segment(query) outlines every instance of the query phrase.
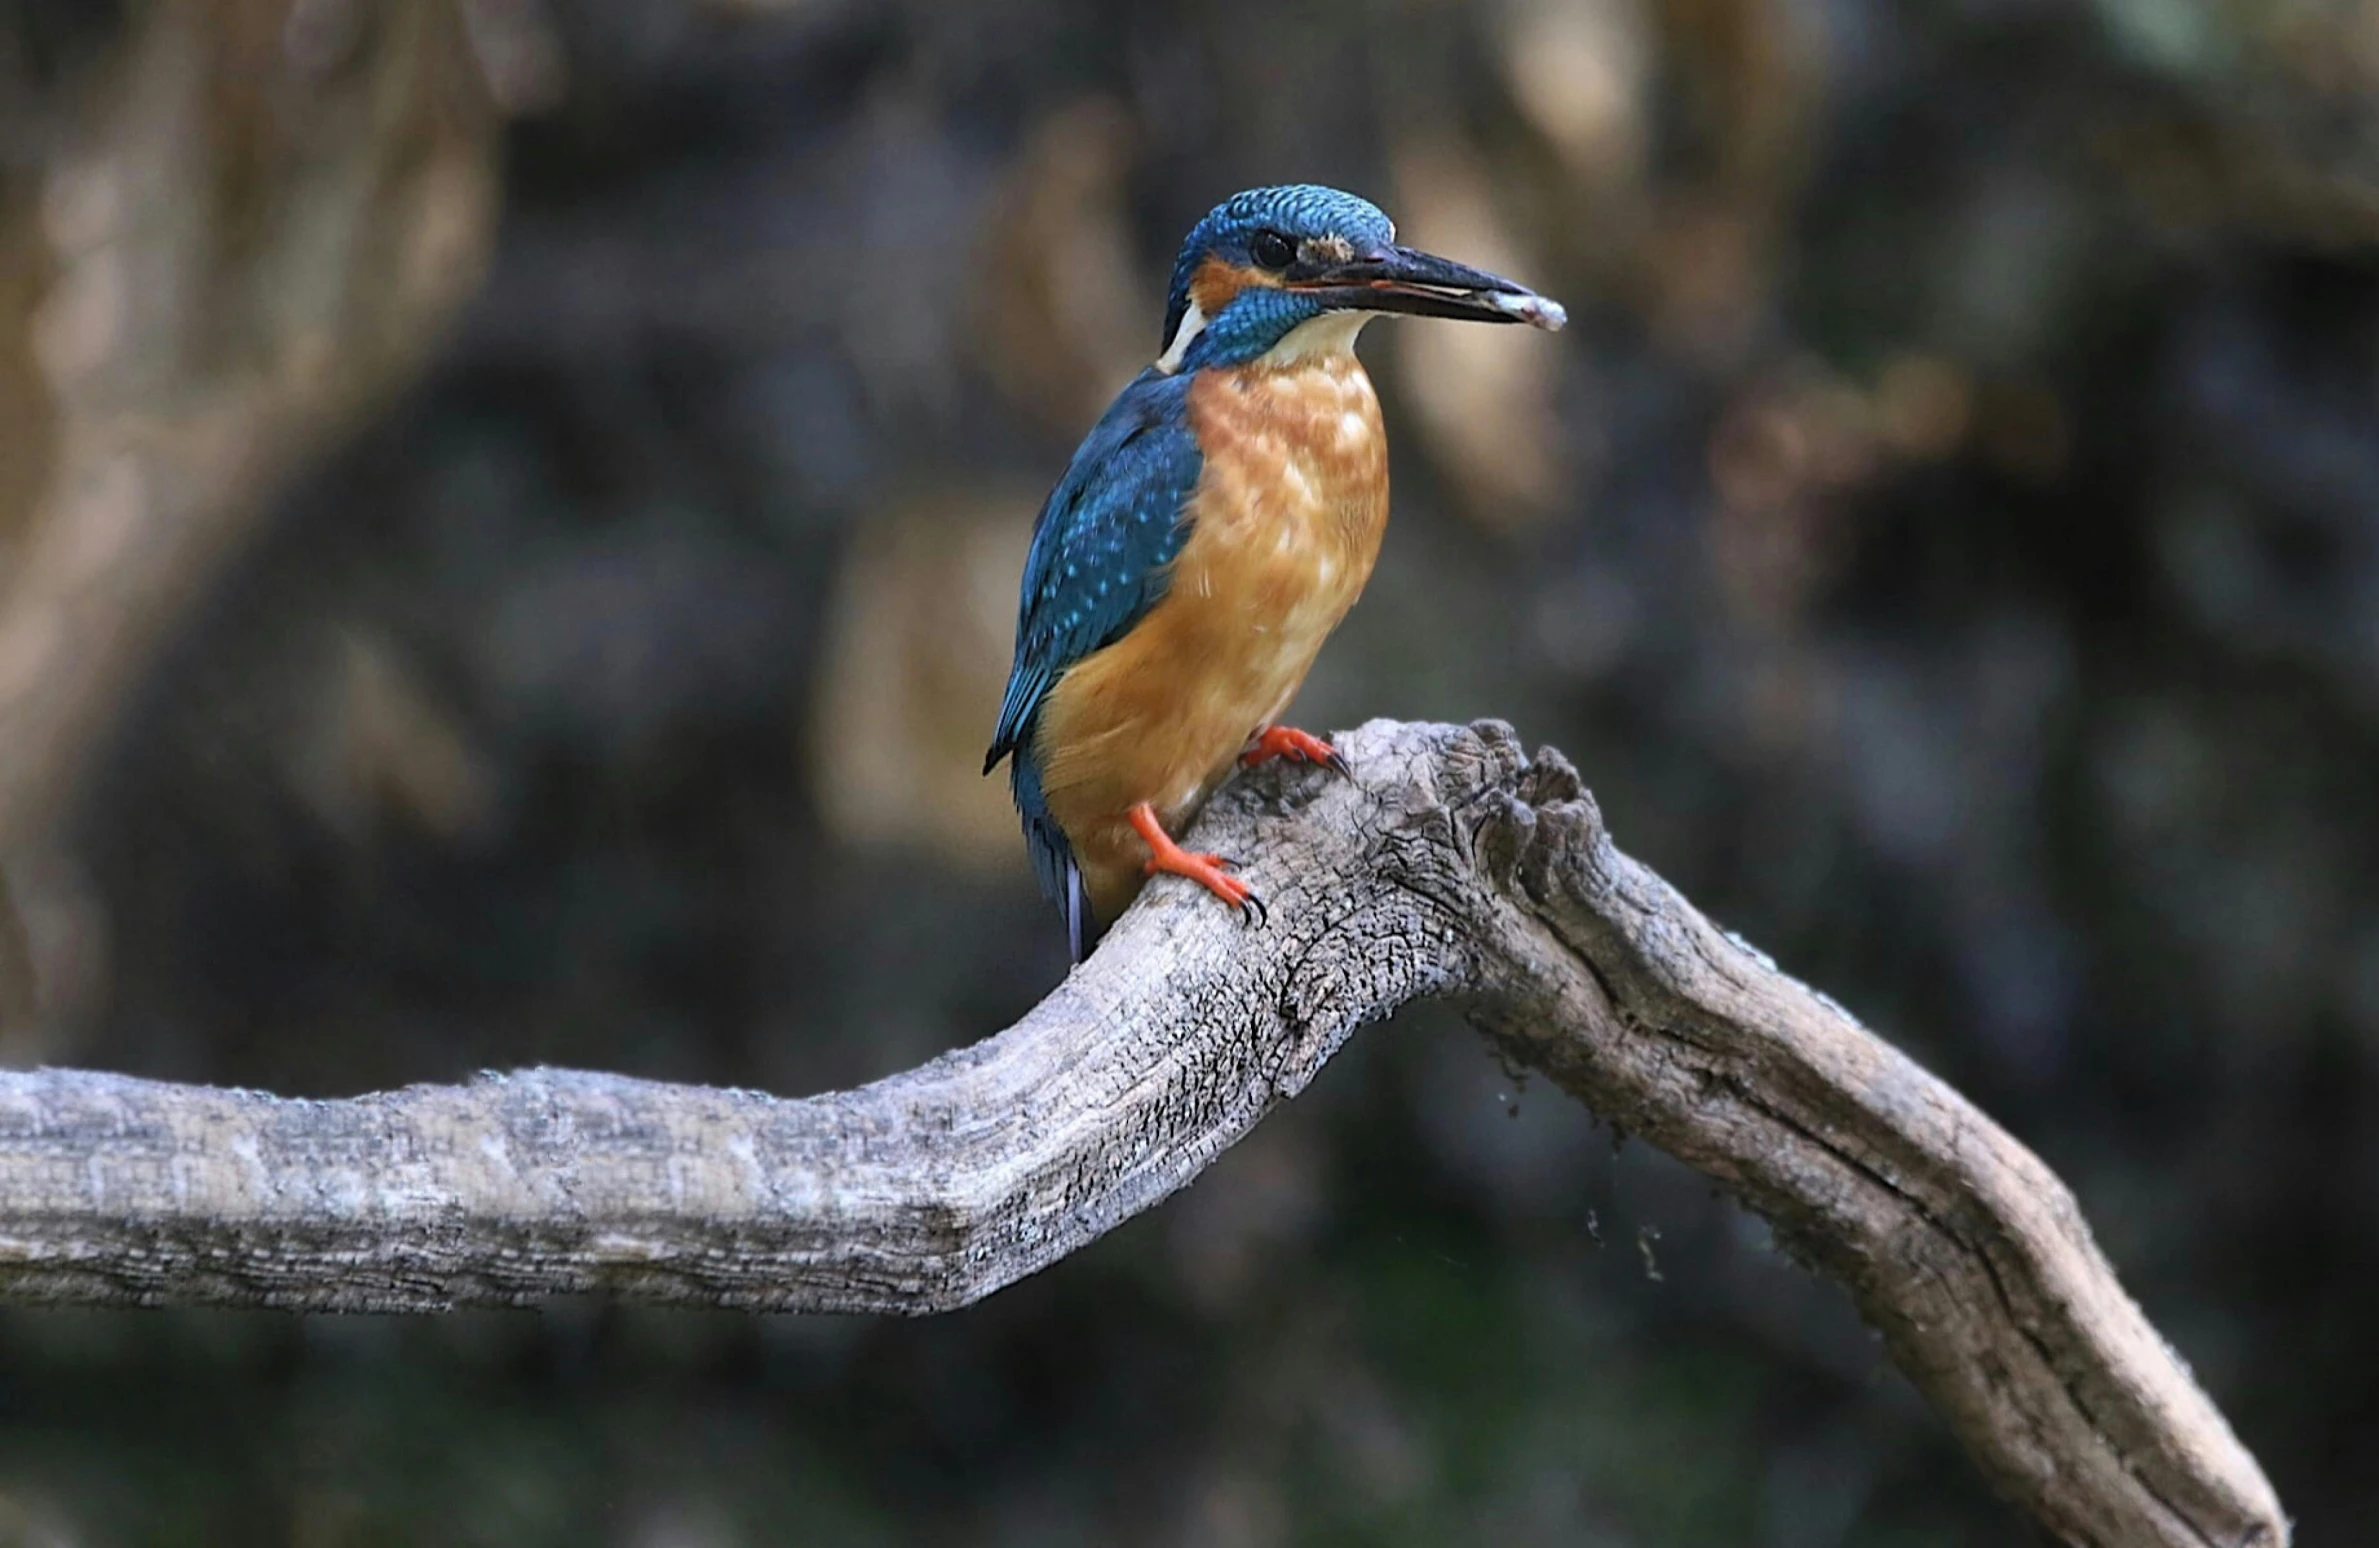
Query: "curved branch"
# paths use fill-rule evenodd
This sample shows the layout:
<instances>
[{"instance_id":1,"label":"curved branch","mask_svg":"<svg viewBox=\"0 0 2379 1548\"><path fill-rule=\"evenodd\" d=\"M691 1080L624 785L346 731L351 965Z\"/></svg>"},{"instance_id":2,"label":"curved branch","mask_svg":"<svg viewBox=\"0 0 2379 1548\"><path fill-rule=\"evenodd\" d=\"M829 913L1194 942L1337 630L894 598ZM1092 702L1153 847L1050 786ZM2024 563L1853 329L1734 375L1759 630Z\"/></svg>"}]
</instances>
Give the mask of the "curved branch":
<instances>
[{"instance_id":1,"label":"curved branch","mask_svg":"<svg viewBox=\"0 0 2379 1548\"><path fill-rule=\"evenodd\" d=\"M431 1310L595 1290L656 1301L785 1309L925 1313L958 1307L1051 1263L1179 1188L1315 1073L1358 1026L1421 996L1457 996L1508 1052L1740 1195L1805 1260L1840 1282L1998 1485L2065 1541L2110 1545L2284 1545L2288 1525L2255 1462L2119 1285L2057 1177L1956 1093L1707 919L1611 843L1592 800L1557 752L1527 760L1509 728L1377 724L1341 741L1359 771L1351 783L1304 771L1238 781L1202 823L1201 841L1243 855L1274 906L1269 928L1246 931L1184 886L1162 882L1026 1020L984 1042L858 1090L794 1101L550 1069L338 1101L301 1101L62 1070L0 1076L0 1294L31 1300L254 1303L300 1309Z\"/></svg>"}]
</instances>

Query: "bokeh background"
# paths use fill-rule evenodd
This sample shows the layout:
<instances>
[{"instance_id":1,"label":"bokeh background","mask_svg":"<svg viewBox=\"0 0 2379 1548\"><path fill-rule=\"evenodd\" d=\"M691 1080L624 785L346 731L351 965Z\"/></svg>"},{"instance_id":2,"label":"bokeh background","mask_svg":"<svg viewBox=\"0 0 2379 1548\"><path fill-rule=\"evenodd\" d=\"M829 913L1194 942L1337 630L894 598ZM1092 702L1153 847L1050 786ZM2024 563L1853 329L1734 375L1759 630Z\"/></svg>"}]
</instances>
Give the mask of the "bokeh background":
<instances>
[{"instance_id":1,"label":"bokeh background","mask_svg":"<svg viewBox=\"0 0 2379 1548\"><path fill-rule=\"evenodd\" d=\"M2379 130L2379 7L2353 0L1226 0L1128 8L1070 0L14 0L0 8L0 871L0 1057L332 1095L544 1061L800 1093L876 1077L1004 1025L1063 971L998 784L975 776L1007 658L1014 578L1036 503L1107 396L1159 347L1160 283L1180 231L1238 186L1322 179L1374 196L1415 242L1530 280L1572 304L1566 334L1383 323L1365 340L1393 435L1397 509L1379 575L1306 690L1304 724L1498 715L1575 756L1625 846L1979 1100L2067 1177L2129 1286L2223 1404L2314 1544L2361 1541L2379 1516ZM1373 1033L1182 1197L982 1308L929 1323L667 1314L587 1304L419 1321L10 1309L0 1314L0 1541L49 1544L1269 1544L1972 1545L2026 1541L1834 1291L1784 1262L1755 1219L1426 1013Z\"/></svg>"}]
</instances>

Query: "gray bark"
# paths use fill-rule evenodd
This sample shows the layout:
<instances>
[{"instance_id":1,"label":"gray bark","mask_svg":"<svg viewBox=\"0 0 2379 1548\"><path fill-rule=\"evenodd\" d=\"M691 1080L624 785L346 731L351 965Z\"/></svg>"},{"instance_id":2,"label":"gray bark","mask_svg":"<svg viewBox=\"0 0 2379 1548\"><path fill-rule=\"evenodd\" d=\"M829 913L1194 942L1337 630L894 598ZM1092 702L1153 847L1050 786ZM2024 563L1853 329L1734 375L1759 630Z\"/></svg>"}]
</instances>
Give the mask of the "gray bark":
<instances>
[{"instance_id":1,"label":"gray bark","mask_svg":"<svg viewBox=\"0 0 2379 1548\"><path fill-rule=\"evenodd\" d=\"M1198 846L1238 855L1271 904L1269 925L1249 929L1183 882L1159 881L1092 958L1019 1024L985 1041L859 1090L795 1100L549 1069L337 1101L300 1101L67 1070L0 1075L0 1294L26 1300L425 1311L592 1291L676 1304L919 1314L958 1308L1060 1258L1179 1188L1313 1076L1356 1028L1420 997L1454 997L1508 1054L1735 1192L1801 1260L1839 1282L1999 1487L2064 1541L2106 1545L2285 1544L2289 1528L2257 1464L2117 1282L2065 1187L2038 1159L1953 1091L1704 916L1610 841L1595 803L1557 752L1528 759L1508 728L1378 724L1343 739L1353 781L1302 768L1236 782L1200 824Z\"/></svg>"}]
</instances>

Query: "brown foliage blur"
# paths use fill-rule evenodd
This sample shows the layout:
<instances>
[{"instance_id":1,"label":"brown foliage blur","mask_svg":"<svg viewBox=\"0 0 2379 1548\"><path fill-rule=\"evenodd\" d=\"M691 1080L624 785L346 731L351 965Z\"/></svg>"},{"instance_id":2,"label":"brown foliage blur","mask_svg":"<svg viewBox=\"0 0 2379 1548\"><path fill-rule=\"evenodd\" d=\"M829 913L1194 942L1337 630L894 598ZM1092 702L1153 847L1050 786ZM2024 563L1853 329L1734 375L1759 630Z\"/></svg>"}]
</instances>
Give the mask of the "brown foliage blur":
<instances>
[{"instance_id":1,"label":"brown foliage blur","mask_svg":"<svg viewBox=\"0 0 2379 1548\"><path fill-rule=\"evenodd\" d=\"M1377 197L1412 239L1518 275L1572 304L1564 336L1382 324L1365 337L1395 442L1396 515L1379 575L1307 689L1303 720L1500 714L1576 754L1623 842L1977 1097L2067 1175L2129 1283L2198 1368L2315 1542L2368 1518L2379 1102L2379 433L2379 8L2109 0L1945 9L1869 0L1509 0L1469 7L577 0L24 2L0 23L0 1056L328 1092L546 1061L800 1091L876 1075L973 1037L1031 1002L1063 963L981 752L1004 669L1015 572L1035 502L1110 393L1153 352L1171 243L1234 187L1311 177ZM2000 1542L2009 1527L1833 1297L1724 1202L1421 1026L1366 1049L1154 1221L948 1325L897 1328L629 1316L597 1308L439 1327L6 1316L0 1482L25 1521L75 1541L570 1542L961 1541Z\"/></svg>"}]
</instances>

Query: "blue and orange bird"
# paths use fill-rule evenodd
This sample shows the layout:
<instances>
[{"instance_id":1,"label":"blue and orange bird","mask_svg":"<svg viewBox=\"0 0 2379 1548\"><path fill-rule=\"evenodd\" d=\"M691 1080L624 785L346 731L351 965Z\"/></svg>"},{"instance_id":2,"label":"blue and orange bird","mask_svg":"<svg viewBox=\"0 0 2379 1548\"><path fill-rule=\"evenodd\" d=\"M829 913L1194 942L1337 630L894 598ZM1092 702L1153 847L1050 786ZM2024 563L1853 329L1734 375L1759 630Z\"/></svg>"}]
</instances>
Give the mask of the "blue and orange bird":
<instances>
[{"instance_id":1,"label":"blue and orange bird","mask_svg":"<svg viewBox=\"0 0 2379 1548\"><path fill-rule=\"evenodd\" d=\"M1173 838L1236 766L1283 756L1347 770L1328 742L1277 722L1372 571L1389 508L1386 445L1377 397L1352 348L1366 320L1384 313L1560 328L1561 307L1510 280L1397 245L1391 221L1368 201L1326 187L1284 186L1241 192L1213 210L1189 233L1173 271L1160 357L1124 389L1085 439L1039 514L1023 577L1014 663L984 771L1011 757L1014 798L1040 883L1064 913L1074 960L1155 874L1189 877L1258 923L1264 903L1223 857L1184 851Z\"/></svg>"}]
</instances>

